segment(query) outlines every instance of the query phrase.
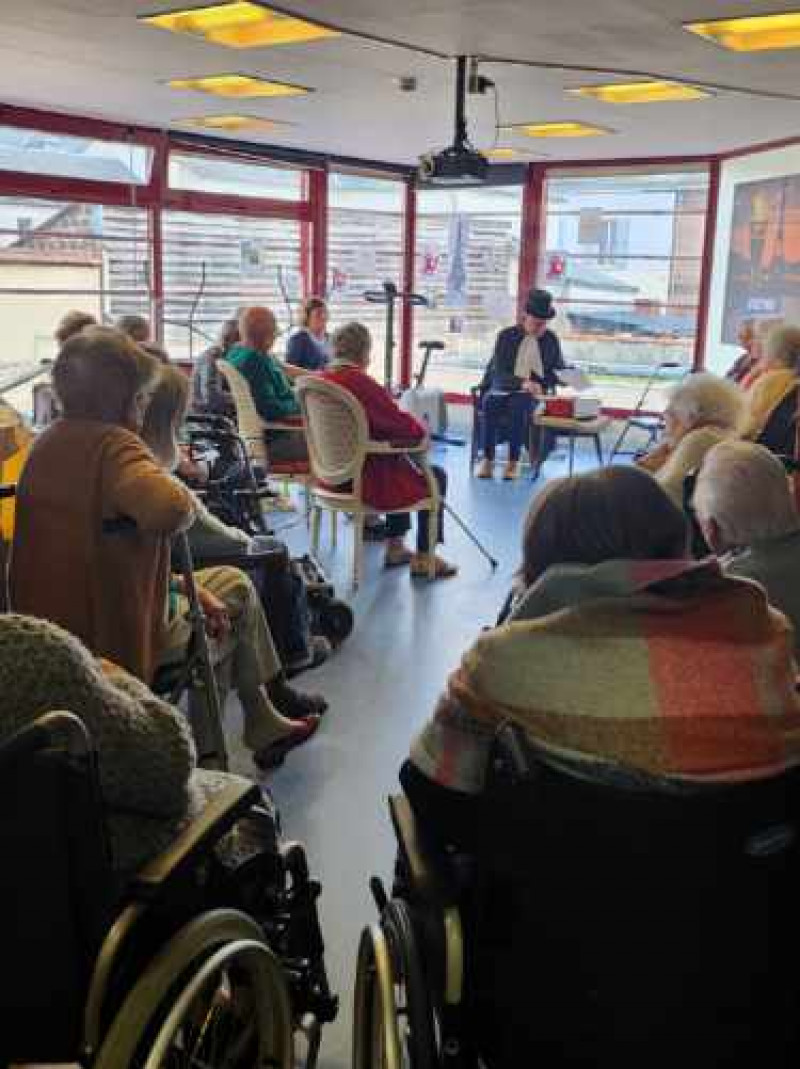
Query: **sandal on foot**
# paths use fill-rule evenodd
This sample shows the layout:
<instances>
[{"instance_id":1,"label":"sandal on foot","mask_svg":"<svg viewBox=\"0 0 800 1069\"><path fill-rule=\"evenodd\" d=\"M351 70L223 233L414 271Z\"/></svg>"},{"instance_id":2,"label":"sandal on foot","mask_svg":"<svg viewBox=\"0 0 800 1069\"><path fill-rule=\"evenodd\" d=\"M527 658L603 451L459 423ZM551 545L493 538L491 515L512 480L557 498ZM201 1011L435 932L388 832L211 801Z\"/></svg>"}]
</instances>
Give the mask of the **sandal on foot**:
<instances>
[{"instance_id":1,"label":"sandal on foot","mask_svg":"<svg viewBox=\"0 0 800 1069\"><path fill-rule=\"evenodd\" d=\"M443 579L450 578L456 575L458 571L458 567L437 556L434 559L434 570L433 579ZM429 578L429 560L426 554L416 554L411 562L410 571L412 577L419 578Z\"/></svg>"},{"instance_id":2,"label":"sandal on foot","mask_svg":"<svg viewBox=\"0 0 800 1069\"><path fill-rule=\"evenodd\" d=\"M291 750L307 742L317 730L319 725L319 717L311 716L298 721L290 732L273 743L253 753L253 760L257 767L263 771L274 768L283 763L286 756Z\"/></svg>"}]
</instances>

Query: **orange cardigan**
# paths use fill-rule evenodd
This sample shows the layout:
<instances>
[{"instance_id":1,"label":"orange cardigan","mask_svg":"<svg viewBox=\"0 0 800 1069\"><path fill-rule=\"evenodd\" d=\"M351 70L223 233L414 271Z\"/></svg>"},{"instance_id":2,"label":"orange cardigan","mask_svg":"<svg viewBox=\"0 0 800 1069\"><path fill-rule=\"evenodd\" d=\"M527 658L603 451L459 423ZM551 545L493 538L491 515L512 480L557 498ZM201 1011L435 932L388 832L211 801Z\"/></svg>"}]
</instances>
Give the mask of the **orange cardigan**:
<instances>
[{"instance_id":1,"label":"orange cardigan","mask_svg":"<svg viewBox=\"0 0 800 1069\"><path fill-rule=\"evenodd\" d=\"M118 426L92 421L62 419L53 424L34 444L18 484L16 521L11 557L9 591L13 611L52 620L81 639L93 653L120 665L147 683L152 679L164 624L170 561L170 536L187 526L195 514L191 493L161 469L138 436ZM135 520L136 531L106 534L102 521L123 516Z\"/></svg>"}]
</instances>

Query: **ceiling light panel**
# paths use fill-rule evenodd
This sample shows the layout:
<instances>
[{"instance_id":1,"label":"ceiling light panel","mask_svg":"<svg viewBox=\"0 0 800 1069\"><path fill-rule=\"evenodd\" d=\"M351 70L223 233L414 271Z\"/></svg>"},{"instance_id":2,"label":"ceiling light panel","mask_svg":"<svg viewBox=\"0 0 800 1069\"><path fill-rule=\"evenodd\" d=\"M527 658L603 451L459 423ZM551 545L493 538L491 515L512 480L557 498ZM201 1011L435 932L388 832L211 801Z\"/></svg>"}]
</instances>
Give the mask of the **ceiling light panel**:
<instances>
[{"instance_id":1,"label":"ceiling light panel","mask_svg":"<svg viewBox=\"0 0 800 1069\"><path fill-rule=\"evenodd\" d=\"M231 2L196 8L174 10L142 17L140 21L169 31L198 37L212 43L237 48L256 48L307 42L340 36L338 32L297 17L286 15L249 0L235 0Z\"/></svg>"},{"instance_id":2,"label":"ceiling light panel","mask_svg":"<svg viewBox=\"0 0 800 1069\"><path fill-rule=\"evenodd\" d=\"M710 98L711 93L696 86L666 81L640 81L602 84L571 88L566 90L568 94L612 104L631 104L688 101Z\"/></svg>"},{"instance_id":3,"label":"ceiling light panel","mask_svg":"<svg viewBox=\"0 0 800 1069\"><path fill-rule=\"evenodd\" d=\"M237 132L242 130L255 131L275 131L290 124L266 118L237 114L221 114L188 118L177 121L182 125L218 131L231 132Z\"/></svg>"},{"instance_id":4,"label":"ceiling light panel","mask_svg":"<svg viewBox=\"0 0 800 1069\"><path fill-rule=\"evenodd\" d=\"M172 89L201 91L220 97L233 99L290 97L310 93L310 89L295 85L239 74L221 74L202 77L173 79L167 83Z\"/></svg>"},{"instance_id":5,"label":"ceiling light panel","mask_svg":"<svg viewBox=\"0 0 800 1069\"><path fill-rule=\"evenodd\" d=\"M515 124L503 127L506 131L536 138L573 138L598 136L612 133L613 131L605 127L574 121L560 121L556 122L527 123Z\"/></svg>"},{"instance_id":6,"label":"ceiling light panel","mask_svg":"<svg viewBox=\"0 0 800 1069\"><path fill-rule=\"evenodd\" d=\"M800 10L778 14L749 16L738 18L691 22L684 24L684 29L730 50L738 52L752 52L800 48Z\"/></svg>"}]
</instances>

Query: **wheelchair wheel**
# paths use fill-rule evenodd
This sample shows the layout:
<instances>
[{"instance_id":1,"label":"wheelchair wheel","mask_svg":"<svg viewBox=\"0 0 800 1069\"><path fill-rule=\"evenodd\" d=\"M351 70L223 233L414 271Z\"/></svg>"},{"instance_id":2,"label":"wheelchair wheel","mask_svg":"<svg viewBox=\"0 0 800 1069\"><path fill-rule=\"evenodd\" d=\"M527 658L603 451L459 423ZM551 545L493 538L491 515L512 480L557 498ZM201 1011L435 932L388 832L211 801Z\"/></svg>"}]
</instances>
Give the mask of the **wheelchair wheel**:
<instances>
[{"instance_id":1,"label":"wheelchair wheel","mask_svg":"<svg viewBox=\"0 0 800 1069\"><path fill-rule=\"evenodd\" d=\"M293 1065L293 1042L291 1008L282 967L264 941L262 931L251 918L231 910L218 910L201 915L176 934L145 970L121 1006L92 1069L290 1069Z\"/></svg>"},{"instance_id":2,"label":"wheelchair wheel","mask_svg":"<svg viewBox=\"0 0 800 1069\"><path fill-rule=\"evenodd\" d=\"M333 646L339 646L351 635L354 625L354 617L352 609L344 601L334 599L325 604L321 605L316 611L317 628L321 634L329 640Z\"/></svg>"},{"instance_id":3,"label":"wheelchair wheel","mask_svg":"<svg viewBox=\"0 0 800 1069\"><path fill-rule=\"evenodd\" d=\"M420 955L412 915L405 901L395 899L388 904L380 921L385 932L392 960L395 989L395 1001L399 1032L406 1063L412 1069L434 1069L438 1061L433 1009L429 995L429 990Z\"/></svg>"},{"instance_id":4,"label":"wheelchair wheel","mask_svg":"<svg viewBox=\"0 0 800 1069\"><path fill-rule=\"evenodd\" d=\"M379 926L373 925L363 930L359 947L354 998L353 1043L352 1069L403 1069L404 1061L398 1027L390 950L385 934Z\"/></svg>"}]
</instances>

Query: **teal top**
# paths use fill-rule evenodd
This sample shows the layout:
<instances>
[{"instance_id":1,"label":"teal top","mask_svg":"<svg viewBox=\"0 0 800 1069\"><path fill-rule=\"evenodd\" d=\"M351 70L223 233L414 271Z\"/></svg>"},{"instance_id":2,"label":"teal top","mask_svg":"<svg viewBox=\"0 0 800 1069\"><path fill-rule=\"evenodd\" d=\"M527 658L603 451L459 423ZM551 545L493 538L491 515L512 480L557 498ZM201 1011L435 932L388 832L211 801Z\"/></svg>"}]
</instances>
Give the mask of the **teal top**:
<instances>
[{"instance_id":1,"label":"teal top","mask_svg":"<svg viewBox=\"0 0 800 1069\"><path fill-rule=\"evenodd\" d=\"M289 379L274 357L242 345L233 347L224 358L243 375L248 383L258 412L262 419L268 421L283 420L300 415L300 410Z\"/></svg>"}]
</instances>

